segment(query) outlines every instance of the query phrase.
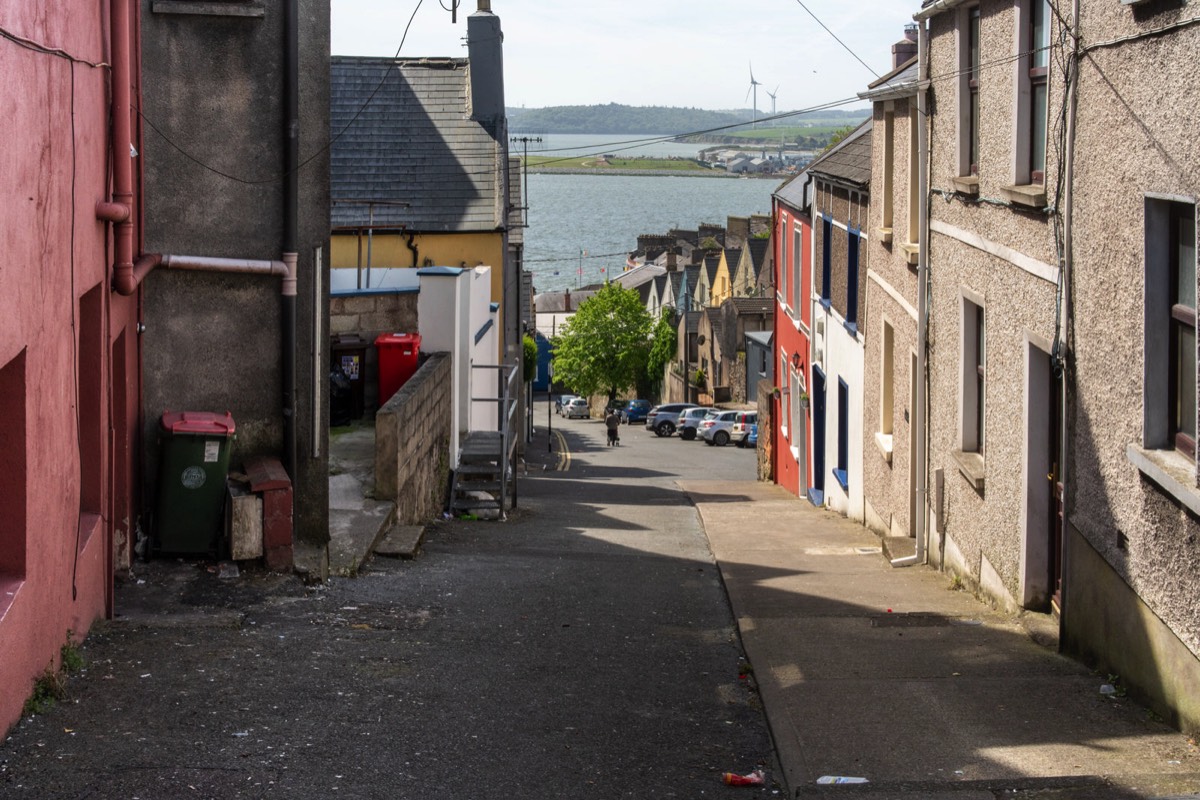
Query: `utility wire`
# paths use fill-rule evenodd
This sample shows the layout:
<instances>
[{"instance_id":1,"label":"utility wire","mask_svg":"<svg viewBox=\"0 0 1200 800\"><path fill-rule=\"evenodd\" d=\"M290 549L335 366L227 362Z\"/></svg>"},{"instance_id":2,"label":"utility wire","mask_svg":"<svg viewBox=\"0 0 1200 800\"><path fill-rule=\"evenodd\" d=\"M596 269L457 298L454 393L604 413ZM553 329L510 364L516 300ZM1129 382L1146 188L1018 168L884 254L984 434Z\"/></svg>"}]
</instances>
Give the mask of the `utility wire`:
<instances>
[{"instance_id":1,"label":"utility wire","mask_svg":"<svg viewBox=\"0 0 1200 800\"><path fill-rule=\"evenodd\" d=\"M287 177L289 173L285 173L266 179L255 180L247 179L226 173L207 164L189 153L171 139L149 119L142 112L139 107L137 115L173 148L186 158L204 169L227 179L247 185L259 185L276 183ZM365 111L391 75L390 67L385 69L384 76L358 110L340 131L309 157L298 164L292 172L298 172L314 160L329 150L349 129ZM424 1L418 0L405 28L399 45L393 58L398 58L407 38L411 26Z\"/></svg>"},{"instance_id":2,"label":"utility wire","mask_svg":"<svg viewBox=\"0 0 1200 800\"><path fill-rule=\"evenodd\" d=\"M806 12L836 41L853 57L869 71L878 78L879 74L875 71L847 45L827 26L814 14L802 0L795 0L801 7Z\"/></svg>"}]
</instances>

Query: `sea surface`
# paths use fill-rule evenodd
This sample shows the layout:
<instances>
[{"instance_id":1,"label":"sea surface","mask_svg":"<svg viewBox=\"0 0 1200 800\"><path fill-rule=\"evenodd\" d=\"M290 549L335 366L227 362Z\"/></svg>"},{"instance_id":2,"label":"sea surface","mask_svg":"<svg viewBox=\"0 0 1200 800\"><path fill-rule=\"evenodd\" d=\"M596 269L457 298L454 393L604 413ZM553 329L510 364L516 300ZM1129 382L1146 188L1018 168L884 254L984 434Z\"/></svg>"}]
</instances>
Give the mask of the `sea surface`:
<instances>
[{"instance_id":1,"label":"sea surface","mask_svg":"<svg viewBox=\"0 0 1200 800\"><path fill-rule=\"evenodd\" d=\"M726 224L727 217L771 213L771 193L781 184L781 179L564 174L531 174L527 176L528 227L525 231L525 266L533 273L535 293L599 283L621 272L628 252L636 249L638 234L666 234L671 228L694 229L701 223ZM555 136L554 139L581 138L577 136Z\"/></svg>"}]
</instances>

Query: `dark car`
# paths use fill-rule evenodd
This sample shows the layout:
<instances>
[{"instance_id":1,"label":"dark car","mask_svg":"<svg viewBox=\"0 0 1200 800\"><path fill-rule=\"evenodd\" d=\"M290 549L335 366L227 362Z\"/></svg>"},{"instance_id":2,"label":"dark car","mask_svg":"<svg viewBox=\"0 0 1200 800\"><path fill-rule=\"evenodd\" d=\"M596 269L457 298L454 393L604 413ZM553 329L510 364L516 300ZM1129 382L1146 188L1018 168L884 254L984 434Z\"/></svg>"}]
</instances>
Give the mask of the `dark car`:
<instances>
[{"instance_id":1,"label":"dark car","mask_svg":"<svg viewBox=\"0 0 1200 800\"><path fill-rule=\"evenodd\" d=\"M651 409L646 418L645 427L661 437L670 436L676 431L680 414L688 409L697 406L693 403L671 403L657 406Z\"/></svg>"},{"instance_id":2,"label":"dark car","mask_svg":"<svg viewBox=\"0 0 1200 800\"><path fill-rule=\"evenodd\" d=\"M638 422L643 422L651 409L651 405L648 400L640 399L629 400L627 404L620 412L623 422L630 424Z\"/></svg>"},{"instance_id":3,"label":"dark car","mask_svg":"<svg viewBox=\"0 0 1200 800\"><path fill-rule=\"evenodd\" d=\"M619 417L630 401L628 400L617 399L608 402L605 407L605 416L607 417L609 413L616 412Z\"/></svg>"}]
</instances>

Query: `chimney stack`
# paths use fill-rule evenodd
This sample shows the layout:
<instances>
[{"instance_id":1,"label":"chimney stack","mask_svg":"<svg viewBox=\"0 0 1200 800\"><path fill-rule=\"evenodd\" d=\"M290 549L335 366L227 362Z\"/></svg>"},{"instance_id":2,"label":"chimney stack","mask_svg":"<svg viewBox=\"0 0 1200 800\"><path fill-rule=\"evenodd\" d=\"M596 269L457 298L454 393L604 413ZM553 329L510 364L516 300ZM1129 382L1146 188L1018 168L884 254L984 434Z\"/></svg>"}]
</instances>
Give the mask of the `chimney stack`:
<instances>
[{"instance_id":1,"label":"chimney stack","mask_svg":"<svg viewBox=\"0 0 1200 800\"><path fill-rule=\"evenodd\" d=\"M892 46L892 69L896 69L917 55L917 47L918 28L915 23L905 25L903 39Z\"/></svg>"},{"instance_id":2,"label":"chimney stack","mask_svg":"<svg viewBox=\"0 0 1200 800\"><path fill-rule=\"evenodd\" d=\"M468 55L470 66L470 85L471 119L485 124L497 123L505 117L502 44L503 38L499 17L492 13L490 0L478 0L478 11L470 16L467 21Z\"/></svg>"}]
</instances>

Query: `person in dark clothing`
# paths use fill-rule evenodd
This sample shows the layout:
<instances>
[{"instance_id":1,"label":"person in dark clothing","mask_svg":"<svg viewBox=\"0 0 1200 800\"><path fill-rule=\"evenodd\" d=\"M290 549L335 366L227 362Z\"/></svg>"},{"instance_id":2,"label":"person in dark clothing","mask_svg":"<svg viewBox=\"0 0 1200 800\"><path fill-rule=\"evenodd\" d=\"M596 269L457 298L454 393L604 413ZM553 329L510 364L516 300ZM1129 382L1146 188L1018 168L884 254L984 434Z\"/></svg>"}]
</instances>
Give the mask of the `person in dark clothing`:
<instances>
[{"instance_id":1,"label":"person in dark clothing","mask_svg":"<svg viewBox=\"0 0 1200 800\"><path fill-rule=\"evenodd\" d=\"M619 428L621 424L620 418L615 410L610 410L605 419L605 423L607 430L607 445L612 446L619 445Z\"/></svg>"}]
</instances>

